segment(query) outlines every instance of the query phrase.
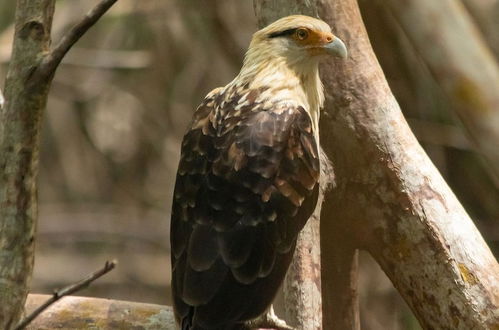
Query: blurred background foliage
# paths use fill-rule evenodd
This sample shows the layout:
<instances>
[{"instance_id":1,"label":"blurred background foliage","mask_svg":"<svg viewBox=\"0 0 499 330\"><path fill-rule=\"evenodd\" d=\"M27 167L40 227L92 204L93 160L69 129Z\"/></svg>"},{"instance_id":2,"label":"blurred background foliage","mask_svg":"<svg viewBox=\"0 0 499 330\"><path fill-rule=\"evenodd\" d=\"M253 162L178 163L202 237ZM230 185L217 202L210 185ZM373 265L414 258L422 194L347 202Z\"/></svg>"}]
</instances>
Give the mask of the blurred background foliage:
<instances>
[{"instance_id":1,"label":"blurred background foliage","mask_svg":"<svg viewBox=\"0 0 499 330\"><path fill-rule=\"evenodd\" d=\"M107 259L117 258L120 263L117 269L80 294L163 304L169 304L169 213L181 138L195 108L207 92L230 81L239 70L245 50L256 27L252 1L208 0L150 0L146 1L120 0L116 6L72 49L56 74L48 103L43 132L39 182L40 212L33 292L48 293L76 280L99 266ZM499 251L499 192L488 175L438 86L402 31L380 1L359 0L361 9L374 49L408 121L424 148L472 217L496 255ZM386 277L369 256L362 254L360 285L362 329L419 329L417 323ZM96 1L58 0L53 30L53 40L57 41L72 23L94 5ZM11 47L15 1L3 1L0 12L0 81L5 77ZM488 3L489 10L471 10L489 41L499 39L490 25L492 16L499 17L499 0L462 0L465 4ZM490 45L492 49L499 49L499 42Z\"/></svg>"}]
</instances>

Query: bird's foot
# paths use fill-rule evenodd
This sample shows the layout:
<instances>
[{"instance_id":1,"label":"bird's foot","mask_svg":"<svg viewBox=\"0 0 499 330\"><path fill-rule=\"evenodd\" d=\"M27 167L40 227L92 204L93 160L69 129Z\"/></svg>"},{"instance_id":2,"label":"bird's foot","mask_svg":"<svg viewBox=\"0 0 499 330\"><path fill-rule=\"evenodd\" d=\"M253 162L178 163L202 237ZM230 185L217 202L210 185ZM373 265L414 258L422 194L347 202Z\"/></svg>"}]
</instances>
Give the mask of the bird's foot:
<instances>
[{"instance_id":1,"label":"bird's foot","mask_svg":"<svg viewBox=\"0 0 499 330\"><path fill-rule=\"evenodd\" d=\"M288 325L285 321L280 319L274 312L273 306L271 306L267 312L256 319L250 321L246 323L247 329L256 330L295 330L294 328Z\"/></svg>"}]
</instances>

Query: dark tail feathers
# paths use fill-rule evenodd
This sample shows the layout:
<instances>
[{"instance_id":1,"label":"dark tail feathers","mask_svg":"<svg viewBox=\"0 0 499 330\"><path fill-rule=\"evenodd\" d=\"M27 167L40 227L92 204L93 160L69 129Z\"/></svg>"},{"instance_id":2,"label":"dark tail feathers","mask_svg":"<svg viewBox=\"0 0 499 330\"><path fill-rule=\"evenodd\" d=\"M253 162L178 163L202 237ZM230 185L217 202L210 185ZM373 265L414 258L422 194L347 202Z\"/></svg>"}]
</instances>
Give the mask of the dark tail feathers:
<instances>
[{"instance_id":1,"label":"dark tail feathers","mask_svg":"<svg viewBox=\"0 0 499 330\"><path fill-rule=\"evenodd\" d=\"M181 330L215 330L215 328L204 328L198 325L194 324L193 325L194 308L191 307L189 312L187 316L182 319L181 324ZM221 327L217 327L216 330L241 330L248 329L242 324L234 324L230 325L226 325Z\"/></svg>"}]
</instances>

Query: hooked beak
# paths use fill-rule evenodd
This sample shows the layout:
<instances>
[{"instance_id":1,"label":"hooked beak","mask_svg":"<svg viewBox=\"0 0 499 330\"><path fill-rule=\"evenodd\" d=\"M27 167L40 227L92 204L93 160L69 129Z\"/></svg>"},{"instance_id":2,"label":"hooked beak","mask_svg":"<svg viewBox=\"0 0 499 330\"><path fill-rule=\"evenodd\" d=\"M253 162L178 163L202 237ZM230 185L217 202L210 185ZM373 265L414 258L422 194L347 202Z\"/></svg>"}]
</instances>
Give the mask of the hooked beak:
<instances>
[{"instance_id":1,"label":"hooked beak","mask_svg":"<svg viewBox=\"0 0 499 330\"><path fill-rule=\"evenodd\" d=\"M347 58L348 53L346 47L344 43L340 38L336 37L335 37L333 41L323 46L324 49L328 55L333 55L331 56L339 57L344 59Z\"/></svg>"}]
</instances>

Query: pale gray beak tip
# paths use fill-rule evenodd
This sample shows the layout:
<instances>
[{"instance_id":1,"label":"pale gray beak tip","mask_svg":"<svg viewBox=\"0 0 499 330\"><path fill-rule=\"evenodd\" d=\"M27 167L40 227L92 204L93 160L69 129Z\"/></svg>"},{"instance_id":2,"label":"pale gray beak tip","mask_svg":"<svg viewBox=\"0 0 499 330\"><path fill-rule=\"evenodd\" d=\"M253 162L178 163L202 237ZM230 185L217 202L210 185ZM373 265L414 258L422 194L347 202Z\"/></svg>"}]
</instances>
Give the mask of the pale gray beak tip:
<instances>
[{"instance_id":1,"label":"pale gray beak tip","mask_svg":"<svg viewBox=\"0 0 499 330\"><path fill-rule=\"evenodd\" d=\"M325 46L326 51L327 50L328 54L345 59L348 55L348 52L346 46L342 40L340 38L336 37L333 41Z\"/></svg>"}]
</instances>

